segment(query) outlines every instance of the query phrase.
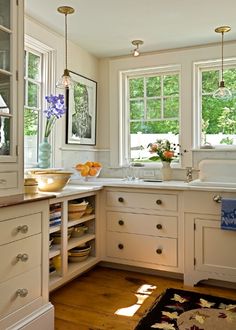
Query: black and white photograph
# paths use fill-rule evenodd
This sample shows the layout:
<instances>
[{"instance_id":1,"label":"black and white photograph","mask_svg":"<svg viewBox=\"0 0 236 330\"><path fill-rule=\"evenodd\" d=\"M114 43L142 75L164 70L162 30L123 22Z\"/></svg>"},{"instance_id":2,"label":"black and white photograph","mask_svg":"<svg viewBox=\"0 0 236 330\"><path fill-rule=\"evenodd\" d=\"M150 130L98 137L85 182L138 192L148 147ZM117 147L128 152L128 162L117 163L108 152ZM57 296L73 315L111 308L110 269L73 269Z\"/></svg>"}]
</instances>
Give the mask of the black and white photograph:
<instances>
[{"instance_id":1,"label":"black and white photograph","mask_svg":"<svg viewBox=\"0 0 236 330\"><path fill-rule=\"evenodd\" d=\"M66 143L69 144L96 145L96 106L97 82L71 71L70 70L70 75L73 81L73 86L66 91L67 113L67 138Z\"/></svg>"}]
</instances>

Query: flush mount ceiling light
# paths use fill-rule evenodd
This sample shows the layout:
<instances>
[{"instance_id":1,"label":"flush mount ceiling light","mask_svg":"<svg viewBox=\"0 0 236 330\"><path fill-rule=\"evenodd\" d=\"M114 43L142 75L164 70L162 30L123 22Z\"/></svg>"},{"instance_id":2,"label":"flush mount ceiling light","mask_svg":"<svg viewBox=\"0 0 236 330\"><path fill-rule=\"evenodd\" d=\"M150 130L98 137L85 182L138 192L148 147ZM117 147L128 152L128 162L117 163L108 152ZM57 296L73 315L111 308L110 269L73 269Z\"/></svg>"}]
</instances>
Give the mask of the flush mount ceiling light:
<instances>
[{"instance_id":1,"label":"flush mount ceiling light","mask_svg":"<svg viewBox=\"0 0 236 330\"><path fill-rule=\"evenodd\" d=\"M223 51L224 41L224 33L226 33L230 31L232 29L228 26L220 26L222 27L217 27L215 30L216 33L221 33L222 37L221 46L221 56L222 54L221 63L221 80L219 86L219 88L214 92L213 97L216 98L220 99L224 99L226 100L231 98L232 96L232 95L229 89L225 87L224 78L224 72L223 67L224 55Z\"/></svg>"},{"instance_id":2,"label":"flush mount ceiling light","mask_svg":"<svg viewBox=\"0 0 236 330\"><path fill-rule=\"evenodd\" d=\"M139 46L143 44L144 42L141 40L133 40L132 43L135 47L136 46L134 50L133 51L133 56L137 57L138 56L140 55L139 48Z\"/></svg>"},{"instance_id":3,"label":"flush mount ceiling light","mask_svg":"<svg viewBox=\"0 0 236 330\"><path fill-rule=\"evenodd\" d=\"M62 76L58 81L56 84L56 87L59 88L70 88L73 84L73 82L70 76L69 71L67 67L67 46L68 42L67 35L67 18L68 14L71 14L75 12L74 8L67 6L62 6L57 8L57 11L62 14L65 15L65 67L64 72Z\"/></svg>"}]
</instances>

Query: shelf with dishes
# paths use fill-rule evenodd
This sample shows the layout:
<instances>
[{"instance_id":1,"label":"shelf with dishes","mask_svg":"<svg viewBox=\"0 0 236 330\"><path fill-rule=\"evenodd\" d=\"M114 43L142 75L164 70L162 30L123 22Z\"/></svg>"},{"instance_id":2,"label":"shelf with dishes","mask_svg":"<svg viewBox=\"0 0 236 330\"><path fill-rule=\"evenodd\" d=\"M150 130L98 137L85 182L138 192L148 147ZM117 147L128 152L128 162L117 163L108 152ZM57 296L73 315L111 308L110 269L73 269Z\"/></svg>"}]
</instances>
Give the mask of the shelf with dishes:
<instances>
[{"instance_id":1,"label":"shelf with dishes","mask_svg":"<svg viewBox=\"0 0 236 330\"><path fill-rule=\"evenodd\" d=\"M97 252L96 231L96 210L95 206L97 193L91 193L78 198L71 198L74 196L66 196L63 198L55 198L50 201L49 242L49 268L50 290L53 290L78 274L78 275L98 262Z\"/></svg>"}]
</instances>

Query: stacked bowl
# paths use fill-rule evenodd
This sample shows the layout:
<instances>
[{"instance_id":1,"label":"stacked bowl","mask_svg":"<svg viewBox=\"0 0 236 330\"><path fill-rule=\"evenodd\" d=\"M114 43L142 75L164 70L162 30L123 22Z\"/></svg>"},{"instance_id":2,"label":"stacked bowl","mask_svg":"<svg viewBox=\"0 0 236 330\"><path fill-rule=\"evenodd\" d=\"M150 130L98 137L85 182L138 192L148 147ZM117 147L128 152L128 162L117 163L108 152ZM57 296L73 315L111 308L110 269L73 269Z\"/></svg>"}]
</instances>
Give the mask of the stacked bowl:
<instances>
[{"instance_id":1,"label":"stacked bowl","mask_svg":"<svg viewBox=\"0 0 236 330\"><path fill-rule=\"evenodd\" d=\"M72 249L68 252L68 258L69 262L80 262L86 260L88 258L91 248L92 247L88 244L83 244L83 245L76 247Z\"/></svg>"},{"instance_id":2,"label":"stacked bowl","mask_svg":"<svg viewBox=\"0 0 236 330\"><path fill-rule=\"evenodd\" d=\"M86 210L88 203L89 202L84 201L79 203L74 201L73 202L69 202L68 207L68 220L76 220L82 217L84 214Z\"/></svg>"}]
</instances>

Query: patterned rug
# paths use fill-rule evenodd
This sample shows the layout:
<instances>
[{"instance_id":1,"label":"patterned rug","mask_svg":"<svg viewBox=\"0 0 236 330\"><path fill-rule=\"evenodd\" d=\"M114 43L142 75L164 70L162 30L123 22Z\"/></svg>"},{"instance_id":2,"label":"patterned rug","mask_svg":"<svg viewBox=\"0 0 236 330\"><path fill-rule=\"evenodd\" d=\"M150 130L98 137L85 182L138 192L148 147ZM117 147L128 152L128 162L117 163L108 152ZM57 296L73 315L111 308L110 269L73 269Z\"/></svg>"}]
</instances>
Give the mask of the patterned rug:
<instances>
[{"instance_id":1,"label":"patterned rug","mask_svg":"<svg viewBox=\"0 0 236 330\"><path fill-rule=\"evenodd\" d=\"M174 330L236 330L236 300L232 300L214 296L176 289L167 289L165 293L159 297L153 306L139 323L135 329L136 330L151 330L155 329Z\"/></svg>"}]
</instances>

